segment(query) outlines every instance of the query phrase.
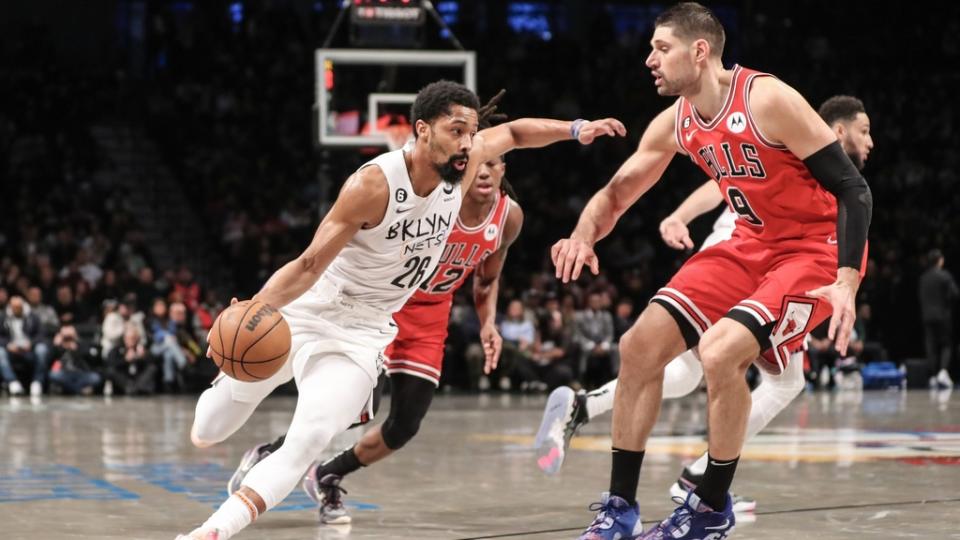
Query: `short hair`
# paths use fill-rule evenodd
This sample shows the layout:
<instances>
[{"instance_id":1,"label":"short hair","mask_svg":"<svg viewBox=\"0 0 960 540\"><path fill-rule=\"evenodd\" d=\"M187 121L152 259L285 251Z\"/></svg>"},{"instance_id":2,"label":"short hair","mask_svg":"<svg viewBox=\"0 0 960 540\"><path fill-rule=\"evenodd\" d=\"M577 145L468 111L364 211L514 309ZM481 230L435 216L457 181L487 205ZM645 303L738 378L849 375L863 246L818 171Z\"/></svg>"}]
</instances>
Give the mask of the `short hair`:
<instances>
[{"instance_id":1,"label":"short hair","mask_svg":"<svg viewBox=\"0 0 960 540\"><path fill-rule=\"evenodd\" d=\"M819 108L818 113L821 117L829 126L833 126L837 121L853 121L858 113L866 113L864 105L862 101L856 97L845 95L836 95L826 100Z\"/></svg>"},{"instance_id":2,"label":"short hair","mask_svg":"<svg viewBox=\"0 0 960 540\"><path fill-rule=\"evenodd\" d=\"M673 6L662 13L655 19L655 27L666 26L671 27L676 35L682 39L686 40L705 39L711 46L711 55L718 57L722 56L725 40L725 31L720 21L710 9L696 2L682 2Z\"/></svg>"},{"instance_id":3,"label":"short hair","mask_svg":"<svg viewBox=\"0 0 960 540\"><path fill-rule=\"evenodd\" d=\"M460 83L446 80L442 80L429 84L420 90L411 108L411 123L415 124L418 119L429 123L441 116L450 113L451 106L459 105L476 110L480 109L479 99L475 93Z\"/></svg>"}]
</instances>

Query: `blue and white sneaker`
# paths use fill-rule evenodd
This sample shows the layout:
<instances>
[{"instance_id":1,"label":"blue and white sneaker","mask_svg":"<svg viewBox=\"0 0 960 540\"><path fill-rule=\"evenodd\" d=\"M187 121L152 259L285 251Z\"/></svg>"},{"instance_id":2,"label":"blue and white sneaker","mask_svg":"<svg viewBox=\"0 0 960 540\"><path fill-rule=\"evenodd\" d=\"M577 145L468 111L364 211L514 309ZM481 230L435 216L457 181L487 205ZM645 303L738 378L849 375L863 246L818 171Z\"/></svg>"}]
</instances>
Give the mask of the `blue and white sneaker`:
<instances>
[{"instance_id":1,"label":"blue and white sneaker","mask_svg":"<svg viewBox=\"0 0 960 540\"><path fill-rule=\"evenodd\" d=\"M669 493L672 499L676 499L685 500L688 492L693 491L702 482L703 474L697 475L693 473L686 467L684 467L680 476L677 481L670 486ZM729 493L733 502L733 510L735 514L741 514L755 512L757 507L757 502L755 499L737 494L731 491Z\"/></svg>"},{"instance_id":2,"label":"blue and white sneaker","mask_svg":"<svg viewBox=\"0 0 960 540\"><path fill-rule=\"evenodd\" d=\"M614 496L604 493L599 503L593 503L589 509L599 512L595 519L579 538L579 540L628 540L636 538L642 533L642 525L638 504L631 505L624 499L618 496Z\"/></svg>"},{"instance_id":3,"label":"blue and white sneaker","mask_svg":"<svg viewBox=\"0 0 960 540\"><path fill-rule=\"evenodd\" d=\"M680 505L671 515L655 527L640 536L638 540L691 540L696 539L723 540L727 538L734 529L736 520L730 495L726 496L725 508L721 511L715 511L704 503L700 499L692 490L683 501L675 499Z\"/></svg>"}]
</instances>

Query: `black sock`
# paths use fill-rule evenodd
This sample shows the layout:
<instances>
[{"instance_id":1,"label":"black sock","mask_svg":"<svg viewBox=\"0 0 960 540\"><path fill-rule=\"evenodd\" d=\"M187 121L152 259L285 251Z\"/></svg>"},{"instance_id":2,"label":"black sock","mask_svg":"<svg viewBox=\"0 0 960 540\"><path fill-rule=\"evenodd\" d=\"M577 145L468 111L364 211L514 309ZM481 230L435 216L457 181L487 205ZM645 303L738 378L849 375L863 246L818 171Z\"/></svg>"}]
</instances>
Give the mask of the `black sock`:
<instances>
[{"instance_id":1,"label":"black sock","mask_svg":"<svg viewBox=\"0 0 960 540\"><path fill-rule=\"evenodd\" d=\"M335 474L341 477L353 472L364 466L357 457L354 451L355 446L343 451L326 462L318 466L316 472L316 477L318 481L328 474Z\"/></svg>"},{"instance_id":2,"label":"black sock","mask_svg":"<svg viewBox=\"0 0 960 540\"><path fill-rule=\"evenodd\" d=\"M276 452L283 444L285 439L285 435L281 435L281 436L264 448L264 450L272 454Z\"/></svg>"},{"instance_id":3,"label":"black sock","mask_svg":"<svg viewBox=\"0 0 960 540\"><path fill-rule=\"evenodd\" d=\"M727 461L717 460L708 454L708 463L701 482L694 491L701 501L716 511L723 511L726 504L726 497L734 477L739 457Z\"/></svg>"},{"instance_id":4,"label":"black sock","mask_svg":"<svg viewBox=\"0 0 960 540\"><path fill-rule=\"evenodd\" d=\"M639 479L639 475L645 451L632 451L612 448L612 464L610 490L610 495L615 495L624 499L631 505L636 504L636 495Z\"/></svg>"}]
</instances>

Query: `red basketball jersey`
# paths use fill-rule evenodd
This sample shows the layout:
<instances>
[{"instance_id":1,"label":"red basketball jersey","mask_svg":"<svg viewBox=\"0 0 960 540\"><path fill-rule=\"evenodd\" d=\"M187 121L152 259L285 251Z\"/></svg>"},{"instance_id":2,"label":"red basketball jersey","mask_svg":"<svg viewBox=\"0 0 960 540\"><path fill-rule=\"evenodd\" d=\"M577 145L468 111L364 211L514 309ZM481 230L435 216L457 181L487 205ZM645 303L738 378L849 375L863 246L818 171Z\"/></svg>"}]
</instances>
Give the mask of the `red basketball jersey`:
<instances>
[{"instance_id":1,"label":"red basketball jersey","mask_svg":"<svg viewBox=\"0 0 960 540\"><path fill-rule=\"evenodd\" d=\"M734 236L749 237L764 241L819 237L835 244L837 205L836 198L817 182L803 162L783 145L774 143L763 136L752 117L749 104L749 95L752 83L757 78L771 75L735 66L728 94L721 112L709 122L703 120L692 103L683 98L678 101L676 124L677 143L693 161L717 182L730 208L739 215Z\"/></svg>"},{"instance_id":2,"label":"red basketball jersey","mask_svg":"<svg viewBox=\"0 0 960 540\"><path fill-rule=\"evenodd\" d=\"M432 275L422 283L408 303L431 304L446 304L448 308L452 301L454 291L460 288L476 267L490 255L500 248L503 230L505 226L511 203L509 196L498 194L490 213L482 223L474 227L468 227L458 218L451 232L437 267Z\"/></svg>"}]
</instances>

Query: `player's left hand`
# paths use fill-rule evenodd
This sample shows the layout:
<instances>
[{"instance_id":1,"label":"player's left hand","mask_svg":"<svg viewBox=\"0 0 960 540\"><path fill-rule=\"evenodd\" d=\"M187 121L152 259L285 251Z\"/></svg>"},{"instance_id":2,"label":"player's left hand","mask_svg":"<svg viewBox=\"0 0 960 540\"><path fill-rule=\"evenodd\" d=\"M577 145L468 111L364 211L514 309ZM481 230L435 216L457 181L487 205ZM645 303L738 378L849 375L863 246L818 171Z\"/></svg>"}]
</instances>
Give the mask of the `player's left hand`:
<instances>
[{"instance_id":1,"label":"player's left hand","mask_svg":"<svg viewBox=\"0 0 960 540\"><path fill-rule=\"evenodd\" d=\"M605 118L584 123L580 128L578 135L578 141L582 144L586 145L590 144L599 136L606 135L611 137L620 136L626 136L626 131L625 126L619 120L612 118Z\"/></svg>"},{"instance_id":2,"label":"player's left hand","mask_svg":"<svg viewBox=\"0 0 960 540\"><path fill-rule=\"evenodd\" d=\"M480 337L483 348L485 358L484 369L484 374L490 374L497 367L502 347L502 339L494 324L488 323L481 328Z\"/></svg>"},{"instance_id":3,"label":"player's left hand","mask_svg":"<svg viewBox=\"0 0 960 540\"><path fill-rule=\"evenodd\" d=\"M855 269L849 268L841 268L838 272L838 277L835 283L806 292L806 295L823 300L831 304L833 311L828 328L828 338L834 340L835 348L841 355L846 355L853 326L856 319L855 298L859 283L859 275Z\"/></svg>"}]
</instances>

